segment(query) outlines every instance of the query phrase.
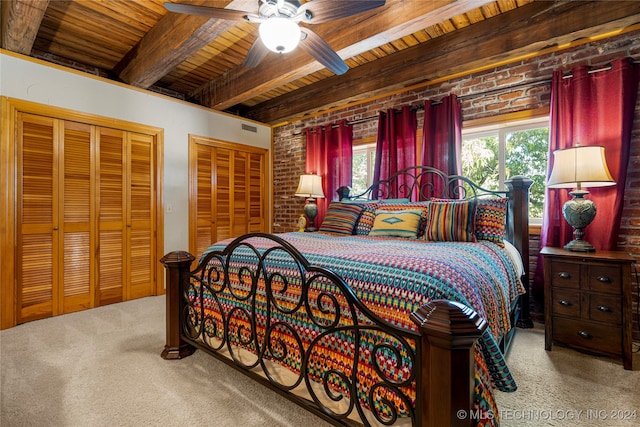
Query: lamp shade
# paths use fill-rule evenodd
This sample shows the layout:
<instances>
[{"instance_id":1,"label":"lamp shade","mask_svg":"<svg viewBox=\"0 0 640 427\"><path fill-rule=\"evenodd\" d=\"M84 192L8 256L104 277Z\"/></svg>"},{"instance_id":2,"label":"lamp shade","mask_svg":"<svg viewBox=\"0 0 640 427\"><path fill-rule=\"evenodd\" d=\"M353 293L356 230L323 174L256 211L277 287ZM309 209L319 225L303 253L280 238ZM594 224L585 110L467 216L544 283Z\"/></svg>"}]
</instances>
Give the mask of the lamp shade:
<instances>
[{"instance_id":1,"label":"lamp shade","mask_svg":"<svg viewBox=\"0 0 640 427\"><path fill-rule=\"evenodd\" d=\"M554 157L554 163L552 171L547 183L547 187L552 188L566 188L599 187L616 185L609 171L606 161L603 146L577 146L571 148L558 150L553 153Z\"/></svg>"},{"instance_id":2,"label":"lamp shade","mask_svg":"<svg viewBox=\"0 0 640 427\"><path fill-rule=\"evenodd\" d=\"M300 176L300 179L298 187L295 193L296 196L316 198L325 198L323 191L322 186L322 178L320 175L312 174L305 174Z\"/></svg>"},{"instance_id":3,"label":"lamp shade","mask_svg":"<svg viewBox=\"0 0 640 427\"><path fill-rule=\"evenodd\" d=\"M260 24L259 31L260 37L265 46L270 50L277 53L286 53L295 49L300 41L301 37L301 31L297 23L286 18L272 17Z\"/></svg>"}]
</instances>

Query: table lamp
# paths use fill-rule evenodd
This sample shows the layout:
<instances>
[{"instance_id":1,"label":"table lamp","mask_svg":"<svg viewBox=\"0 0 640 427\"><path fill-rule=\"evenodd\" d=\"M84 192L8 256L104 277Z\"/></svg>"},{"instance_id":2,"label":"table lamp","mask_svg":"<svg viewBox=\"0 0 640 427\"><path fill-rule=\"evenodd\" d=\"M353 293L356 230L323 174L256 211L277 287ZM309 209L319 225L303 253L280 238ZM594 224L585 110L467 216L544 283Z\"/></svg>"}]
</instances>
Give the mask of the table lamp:
<instances>
[{"instance_id":1,"label":"table lamp","mask_svg":"<svg viewBox=\"0 0 640 427\"><path fill-rule=\"evenodd\" d=\"M322 178L320 175L312 174L305 174L300 176L300 179L298 187L294 196L307 197L307 203L304 207L304 213L308 220L308 223L305 231L312 232L317 230L313 224L318 212L318 208L315 202L315 198L325 198L322 187Z\"/></svg>"},{"instance_id":2,"label":"table lamp","mask_svg":"<svg viewBox=\"0 0 640 427\"><path fill-rule=\"evenodd\" d=\"M608 169L603 146L583 146L577 145L574 147L555 151L553 168L547 184L547 188L576 188L568 193L574 198L569 199L562 208L564 218L574 229L574 239L563 247L567 250L581 252L594 252L595 248L590 243L583 239L584 234L583 229L592 222L596 214L596 207L594 202L583 197L589 193L584 187L598 187L616 185Z\"/></svg>"}]
</instances>

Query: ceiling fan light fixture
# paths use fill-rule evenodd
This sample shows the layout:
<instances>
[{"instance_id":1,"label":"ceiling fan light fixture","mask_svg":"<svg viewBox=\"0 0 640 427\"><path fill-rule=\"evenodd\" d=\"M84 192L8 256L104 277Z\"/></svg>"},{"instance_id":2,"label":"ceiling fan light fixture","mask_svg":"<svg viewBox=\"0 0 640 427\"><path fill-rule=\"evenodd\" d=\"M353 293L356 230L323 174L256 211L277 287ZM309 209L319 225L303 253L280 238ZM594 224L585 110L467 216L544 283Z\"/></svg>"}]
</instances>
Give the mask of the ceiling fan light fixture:
<instances>
[{"instance_id":1,"label":"ceiling fan light fixture","mask_svg":"<svg viewBox=\"0 0 640 427\"><path fill-rule=\"evenodd\" d=\"M266 47L270 50L277 53L286 53L295 49L300 41L301 37L301 31L297 23L286 18L276 17L272 17L261 23L259 29L260 38Z\"/></svg>"}]
</instances>

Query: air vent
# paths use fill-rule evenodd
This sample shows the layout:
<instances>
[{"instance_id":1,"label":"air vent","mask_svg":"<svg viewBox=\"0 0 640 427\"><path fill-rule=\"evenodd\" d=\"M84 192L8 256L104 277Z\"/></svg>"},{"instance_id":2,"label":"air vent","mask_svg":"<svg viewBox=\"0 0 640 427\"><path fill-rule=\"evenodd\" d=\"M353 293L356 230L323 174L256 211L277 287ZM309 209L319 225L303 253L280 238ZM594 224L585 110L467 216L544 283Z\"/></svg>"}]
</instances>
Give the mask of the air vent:
<instances>
[{"instance_id":1,"label":"air vent","mask_svg":"<svg viewBox=\"0 0 640 427\"><path fill-rule=\"evenodd\" d=\"M257 128L256 126L252 126L247 124L242 124L242 130L248 131L250 132L257 133Z\"/></svg>"}]
</instances>

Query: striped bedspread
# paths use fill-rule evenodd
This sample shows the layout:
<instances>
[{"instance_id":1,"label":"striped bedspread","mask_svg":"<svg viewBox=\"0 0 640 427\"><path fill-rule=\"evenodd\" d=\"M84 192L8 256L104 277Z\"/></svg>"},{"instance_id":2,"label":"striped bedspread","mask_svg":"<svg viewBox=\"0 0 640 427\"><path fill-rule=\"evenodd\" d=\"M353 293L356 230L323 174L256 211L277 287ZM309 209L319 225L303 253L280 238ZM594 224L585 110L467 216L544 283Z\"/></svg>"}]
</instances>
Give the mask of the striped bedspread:
<instances>
[{"instance_id":1,"label":"striped bedspread","mask_svg":"<svg viewBox=\"0 0 640 427\"><path fill-rule=\"evenodd\" d=\"M348 236L325 233L304 233L293 232L278 235L299 250L311 264L327 268L343 278L362 302L373 312L394 325L412 330L417 329L408 315L430 300L443 299L457 301L472 308L487 321L488 326L477 347L476 356L476 393L481 395L490 394L491 385L503 391L514 391L516 386L498 346L500 339L511 328L509 313L515 299L525 291L517 275L515 264L504 249L490 242L467 243L455 242L436 242L364 236ZM227 240L211 246L203 255L215 250L222 250L231 240ZM264 248L267 242L255 237L250 243L259 249Z\"/></svg>"}]
</instances>

